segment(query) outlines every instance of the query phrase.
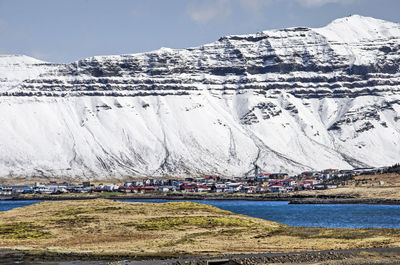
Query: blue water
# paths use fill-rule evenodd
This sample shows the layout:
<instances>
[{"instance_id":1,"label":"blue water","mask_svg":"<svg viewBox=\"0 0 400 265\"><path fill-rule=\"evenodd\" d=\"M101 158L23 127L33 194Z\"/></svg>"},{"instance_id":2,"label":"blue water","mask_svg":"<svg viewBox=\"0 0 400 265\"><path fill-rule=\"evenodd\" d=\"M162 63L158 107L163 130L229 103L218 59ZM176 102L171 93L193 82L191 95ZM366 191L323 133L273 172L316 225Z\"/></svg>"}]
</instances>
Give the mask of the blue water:
<instances>
[{"instance_id":1,"label":"blue water","mask_svg":"<svg viewBox=\"0 0 400 265\"><path fill-rule=\"evenodd\" d=\"M371 205L349 204L289 204L288 202L254 201L242 201L238 200L232 201L210 200L191 200L195 202L209 204L225 210L254 217L270 220L294 226L320 227L341 228L400 228L400 205ZM30 205L41 201L0 201L0 211L4 211L19 207ZM121 200L131 202L153 202L158 203L167 202L167 200L134 199L136 200Z\"/></svg>"},{"instance_id":2,"label":"blue water","mask_svg":"<svg viewBox=\"0 0 400 265\"><path fill-rule=\"evenodd\" d=\"M0 212L10 210L15 208L20 207L31 205L42 201L38 200L28 200L26 201L0 201Z\"/></svg>"},{"instance_id":3,"label":"blue water","mask_svg":"<svg viewBox=\"0 0 400 265\"><path fill-rule=\"evenodd\" d=\"M203 200L191 200L195 202L207 204L236 213L278 222L293 226L319 227L340 228L400 228L400 205L371 205L349 204L289 204L289 202L263 201L239 201ZM168 200L124 200L134 202L154 202L156 203L165 202Z\"/></svg>"}]
</instances>

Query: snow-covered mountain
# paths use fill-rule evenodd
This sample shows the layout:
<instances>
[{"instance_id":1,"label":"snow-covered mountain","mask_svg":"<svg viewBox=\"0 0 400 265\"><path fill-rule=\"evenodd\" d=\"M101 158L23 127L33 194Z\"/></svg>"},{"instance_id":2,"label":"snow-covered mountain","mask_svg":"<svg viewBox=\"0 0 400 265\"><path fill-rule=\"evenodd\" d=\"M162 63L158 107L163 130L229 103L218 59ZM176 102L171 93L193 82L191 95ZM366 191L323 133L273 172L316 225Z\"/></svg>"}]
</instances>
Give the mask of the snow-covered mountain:
<instances>
[{"instance_id":1,"label":"snow-covered mountain","mask_svg":"<svg viewBox=\"0 0 400 265\"><path fill-rule=\"evenodd\" d=\"M308 28L300 27L260 32L256 34L227 36L215 42L198 47L179 50L164 48L148 53L113 56L98 56L67 64L48 63L24 56L0 55L0 176L66 176L92 178L114 177L217 174L238 176L252 170L255 164L267 171L282 172L296 172L313 169L390 165L400 160L400 24L355 15L335 20L324 28Z\"/></svg>"}]
</instances>

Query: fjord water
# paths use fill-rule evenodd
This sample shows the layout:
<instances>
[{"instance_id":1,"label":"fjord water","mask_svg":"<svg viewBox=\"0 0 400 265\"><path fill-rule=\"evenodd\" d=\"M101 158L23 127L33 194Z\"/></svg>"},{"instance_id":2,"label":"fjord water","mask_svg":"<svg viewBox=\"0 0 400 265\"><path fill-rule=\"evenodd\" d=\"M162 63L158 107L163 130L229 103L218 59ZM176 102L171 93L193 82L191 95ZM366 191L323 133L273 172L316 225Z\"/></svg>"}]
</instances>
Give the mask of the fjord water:
<instances>
[{"instance_id":1,"label":"fjord water","mask_svg":"<svg viewBox=\"0 0 400 265\"><path fill-rule=\"evenodd\" d=\"M340 228L400 228L400 205L373 205L351 204L289 204L289 202L265 201L221 200L192 200L190 201L212 205L216 207L236 213L278 222L293 226L317 227ZM153 202L157 203L166 202L169 200L125 200L135 202Z\"/></svg>"},{"instance_id":2,"label":"fjord water","mask_svg":"<svg viewBox=\"0 0 400 265\"><path fill-rule=\"evenodd\" d=\"M289 204L289 202L264 201L222 200L190 200L194 202L207 204L236 213L278 222L293 226L318 227L341 228L400 228L400 205L373 205L351 204ZM0 201L0 211L4 211L19 207L27 206L41 201ZM158 203L167 202L171 200L151 199L136 199L132 200L120 200L128 202L145 202Z\"/></svg>"},{"instance_id":3,"label":"fjord water","mask_svg":"<svg viewBox=\"0 0 400 265\"><path fill-rule=\"evenodd\" d=\"M0 212L10 210L18 207L22 207L31 205L42 201L39 200L35 200L17 201L7 200L1 201L0 199Z\"/></svg>"}]
</instances>

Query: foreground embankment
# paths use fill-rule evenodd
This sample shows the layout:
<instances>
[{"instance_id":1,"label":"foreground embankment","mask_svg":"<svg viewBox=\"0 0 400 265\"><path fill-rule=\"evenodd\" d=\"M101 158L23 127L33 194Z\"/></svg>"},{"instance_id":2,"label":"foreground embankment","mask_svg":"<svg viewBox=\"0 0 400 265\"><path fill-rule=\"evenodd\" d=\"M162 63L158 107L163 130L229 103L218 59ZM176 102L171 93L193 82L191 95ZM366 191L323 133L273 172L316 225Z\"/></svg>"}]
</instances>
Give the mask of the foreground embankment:
<instances>
[{"instance_id":1,"label":"foreground embankment","mask_svg":"<svg viewBox=\"0 0 400 265\"><path fill-rule=\"evenodd\" d=\"M243 256L243 264L253 264L254 253L273 253L335 250L375 248L393 248L400 247L400 229L376 228L372 229L295 227L237 214L208 205L190 202L146 203L132 203L101 199L92 200L46 201L21 208L0 212L0 249L14 250L26 257L48 260L141 260L161 260L169 259L206 257L212 259L229 255L247 254L251 256Z\"/></svg>"},{"instance_id":2,"label":"foreground embankment","mask_svg":"<svg viewBox=\"0 0 400 265\"><path fill-rule=\"evenodd\" d=\"M22 251L6 249L0 249L0 264L9 264L13 263L24 264L31 264L49 265L64 264L65 261L69 261L74 264L81 265L90 265L94 264L101 265L109 265L111 260L115 260L119 264L118 260L124 259L121 263L127 265L180 265L184 264L191 265L241 264L245 265L258 264L300 264L309 265L314 264L345 265L387 265L400 264L400 248L373 248L371 249L328 250L322 251L308 251L285 253L272 253L242 254L218 256L214 257L206 256L180 258L156 260L155 259L138 261L125 259L127 257L113 256L106 256L86 254L76 255L55 254L47 255L44 253L38 253L34 254Z\"/></svg>"}]
</instances>

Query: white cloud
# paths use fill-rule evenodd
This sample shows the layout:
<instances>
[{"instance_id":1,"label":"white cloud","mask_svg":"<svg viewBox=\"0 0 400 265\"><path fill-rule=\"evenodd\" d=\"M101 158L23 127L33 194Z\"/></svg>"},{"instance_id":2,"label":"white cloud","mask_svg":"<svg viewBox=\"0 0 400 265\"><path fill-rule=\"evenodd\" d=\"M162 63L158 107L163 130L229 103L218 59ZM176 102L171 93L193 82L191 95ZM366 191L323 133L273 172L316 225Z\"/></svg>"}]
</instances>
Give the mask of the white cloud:
<instances>
[{"instance_id":1,"label":"white cloud","mask_svg":"<svg viewBox=\"0 0 400 265\"><path fill-rule=\"evenodd\" d=\"M277 0L240 0L240 4L244 7L248 9L255 10L257 10L265 6L270 4Z\"/></svg>"},{"instance_id":2,"label":"white cloud","mask_svg":"<svg viewBox=\"0 0 400 265\"><path fill-rule=\"evenodd\" d=\"M190 18L197 23L204 24L214 20L223 20L232 15L233 12L238 12L237 7L249 10L254 16L259 16L266 7L272 4L286 5L289 4L297 3L307 8L318 7L328 4L350 4L359 0L199 0L197 1L190 1L186 10Z\"/></svg>"},{"instance_id":3,"label":"white cloud","mask_svg":"<svg viewBox=\"0 0 400 265\"><path fill-rule=\"evenodd\" d=\"M230 4L231 4L231 0L215 0L213 1L207 1L200 4L190 4L187 8L187 12L191 19L198 23L206 23L212 20L219 19L224 19L230 16L232 12Z\"/></svg>"},{"instance_id":4,"label":"white cloud","mask_svg":"<svg viewBox=\"0 0 400 265\"><path fill-rule=\"evenodd\" d=\"M333 3L344 4L348 4L353 2L357 0L239 0L240 4L245 8L255 11L257 11L271 4L288 4L297 2L302 5L308 7L313 7L322 6L326 4Z\"/></svg>"},{"instance_id":5,"label":"white cloud","mask_svg":"<svg viewBox=\"0 0 400 265\"><path fill-rule=\"evenodd\" d=\"M326 4L332 3L345 4L349 4L355 1L353 0L295 0L302 5L306 6L307 7L315 7L322 6Z\"/></svg>"}]
</instances>

